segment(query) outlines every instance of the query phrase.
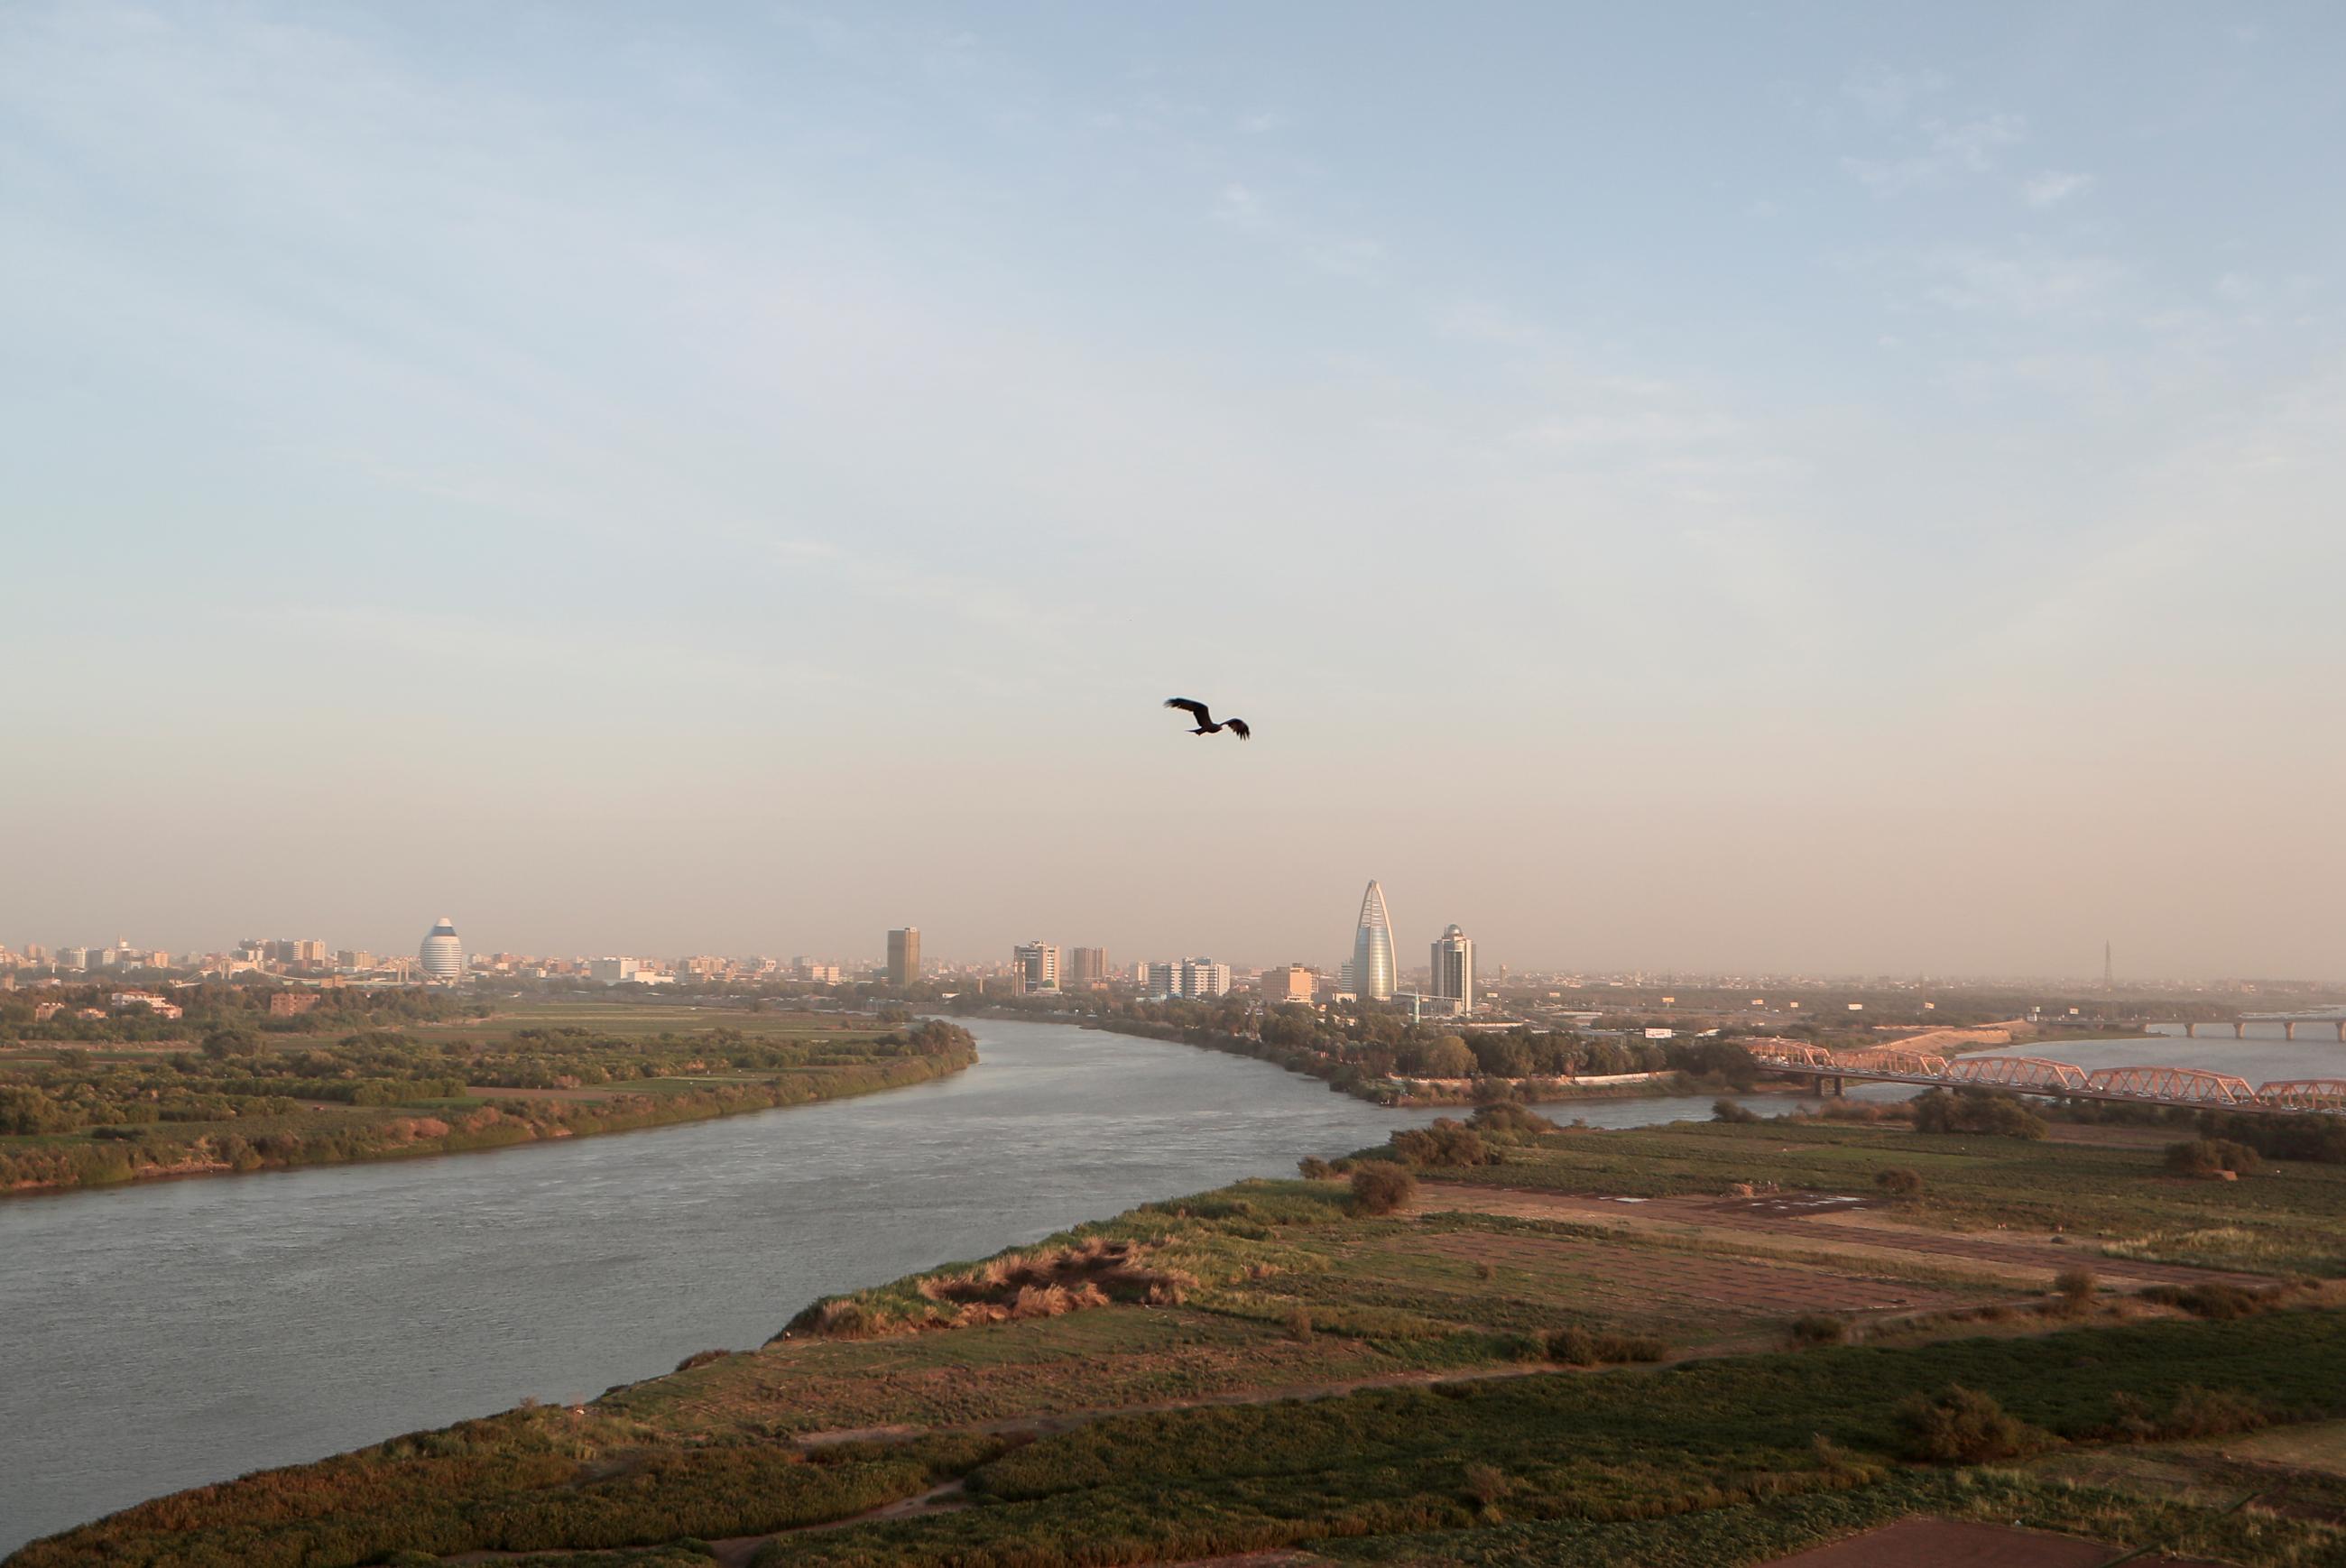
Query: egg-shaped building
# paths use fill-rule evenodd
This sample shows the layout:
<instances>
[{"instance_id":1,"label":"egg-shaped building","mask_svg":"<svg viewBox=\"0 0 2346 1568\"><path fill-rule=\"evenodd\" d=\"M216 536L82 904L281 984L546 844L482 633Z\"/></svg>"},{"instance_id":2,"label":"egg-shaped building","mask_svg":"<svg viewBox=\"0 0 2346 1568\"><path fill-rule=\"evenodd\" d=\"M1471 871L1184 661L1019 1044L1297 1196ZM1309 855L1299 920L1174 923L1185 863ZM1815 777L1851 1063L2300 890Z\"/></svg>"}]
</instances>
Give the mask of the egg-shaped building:
<instances>
[{"instance_id":1,"label":"egg-shaped building","mask_svg":"<svg viewBox=\"0 0 2346 1568\"><path fill-rule=\"evenodd\" d=\"M428 980L452 983L463 978L466 966L464 949L451 921L444 916L431 930L423 942L419 955L422 971Z\"/></svg>"}]
</instances>

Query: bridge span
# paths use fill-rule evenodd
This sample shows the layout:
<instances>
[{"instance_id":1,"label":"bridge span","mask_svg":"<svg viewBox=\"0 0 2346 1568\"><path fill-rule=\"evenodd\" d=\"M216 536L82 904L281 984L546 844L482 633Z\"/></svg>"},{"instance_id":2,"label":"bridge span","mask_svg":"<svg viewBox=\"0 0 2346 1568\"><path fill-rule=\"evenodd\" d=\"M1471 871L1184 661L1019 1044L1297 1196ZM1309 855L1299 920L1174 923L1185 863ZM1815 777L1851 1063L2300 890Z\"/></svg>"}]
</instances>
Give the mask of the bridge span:
<instances>
[{"instance_id":1,"label":"bridge span","mask_svg":"<svg viewBox=\"0 0 2346 1568\"><path fill-rule=\"evenodd\" d=\"M2247 1026L2251 1023L2281 1023L2286 1040L2296 1041L2300 1026L2317 1025L2334 1029L2339 1042L2346 1044L2346 1009L2317 1009L2290 1013L2247 1013L2228 1023L2210 1021L2198 1022L2182 1021L2187 1038L2198 1038L2201 1029L2229 1029L2236 1039L2245 1039Z\"/></svg>"},{"instance_id":2,"label":"bridge span","mask_svg":"<svg viewBox=\"0 0 2346 1568\"><path fill-rule=\"evenodd\" d=\"M2035 1057L1990 1055L1954 1057L1891 1046L1837 1053L1814 1045L1788 1042L1749 1046L1752 1059L1774 1072L1831 1082L1834 1094L1847 1079L1943 1087L1972 1085L2039 1095L2264 1113L2346 1115L2346 1078L2281 1080L2254 1085L2236 1075L2175 1066L2120 1066L2090 1071L2067 1063Z\"/></svg>"}]
</instances>

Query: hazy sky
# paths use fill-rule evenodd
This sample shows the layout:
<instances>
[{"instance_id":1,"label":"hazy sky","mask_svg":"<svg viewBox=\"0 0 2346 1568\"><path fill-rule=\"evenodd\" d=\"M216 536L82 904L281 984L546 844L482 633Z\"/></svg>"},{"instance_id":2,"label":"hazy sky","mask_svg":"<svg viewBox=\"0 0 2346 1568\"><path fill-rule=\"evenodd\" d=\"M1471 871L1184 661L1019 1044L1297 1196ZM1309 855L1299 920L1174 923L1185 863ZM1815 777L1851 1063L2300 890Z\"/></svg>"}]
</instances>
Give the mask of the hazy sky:
<instances>
[{"instance_id":1,"label":"hazy sky","mask_svg":"<svg viewBox=\"0 0 2346 1568\"><path fill-rule=\"evenodd\" d=\"M2122 972L2346 976L2341 677L2346 559L2346 12L2308 5L117 5L10 0L0 31L0 940L207 946L271 932L405 951L444 912L476 949L877 954L884 925L918 922L933 955L993 958L1030 934L1137 955L1335 962L1368 876L1384 881L1406 963L1451 920L1512 964L2089 973L2113 939ZM1253 720L1256 741L1191 740L1156 703L1180 691Z\"/></svg>"}]
</instances>

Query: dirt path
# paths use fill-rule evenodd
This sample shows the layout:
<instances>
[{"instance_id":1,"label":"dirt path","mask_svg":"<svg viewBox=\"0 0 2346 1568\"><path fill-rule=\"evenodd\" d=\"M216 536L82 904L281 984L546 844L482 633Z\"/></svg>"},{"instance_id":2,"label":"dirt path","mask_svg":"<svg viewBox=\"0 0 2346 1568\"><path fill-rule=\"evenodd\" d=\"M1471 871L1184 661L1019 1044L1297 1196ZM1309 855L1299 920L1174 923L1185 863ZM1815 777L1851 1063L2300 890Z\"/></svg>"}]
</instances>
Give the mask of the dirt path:
<instances>
[{"instance_id":1,"label":"dirt path","mask_svg":"<svg viewBox=\"0 0 2346 1568\"><path fill-rule=\"evenodd\" d=\"M1748 1244L1759 1238L1798 1240L1806 1249L1841 1253L1852 1258L1948 1261L1994 1278L2041 1286L2065 1269L2085 1267L2102 1276L2149 1284L2198 1285L2216 1281L2259 1289L2273 1283L2269 1277L2106 1256L2092 1247L2017 1236L1933 1231L1891 1220L1865 1196L1803 1213L1789 1212L1780 1199L1680 1196L1627 1201L1525 1189L1425 1182L1419 1200L1425 1208L1601 1223L1622 1230L1712 1237Z\"/></svg>"}]
</instances>

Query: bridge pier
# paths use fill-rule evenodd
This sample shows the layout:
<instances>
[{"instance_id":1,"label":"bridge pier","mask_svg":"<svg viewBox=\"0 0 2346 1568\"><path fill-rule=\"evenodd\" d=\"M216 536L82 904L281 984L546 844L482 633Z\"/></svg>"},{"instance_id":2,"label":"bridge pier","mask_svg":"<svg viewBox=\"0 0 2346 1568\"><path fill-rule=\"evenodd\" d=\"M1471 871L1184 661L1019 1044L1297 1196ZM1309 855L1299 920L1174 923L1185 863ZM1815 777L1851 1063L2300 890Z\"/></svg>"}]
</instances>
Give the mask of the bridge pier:
<instances>
[{"instance_id":1,"label":"bridge pier","mask_svg":"<svg viewBox=\"0 0 2346 1568\"><path fill-rule=\"evenodd\" d=\"M2338 1039L2341 1044L2346 1044L2346 1019L2341 1019L2337 1024L2337 1032Z\"/></svg>"},{"instance_id":2,"label":"bridge pier","mask_svg":"<svg viewBox=\"0 0 2346 1568\"><path fill-rule=\"evenodd\" d=\"M2235 1022L2233 1028L2236 1040L2245 1039L2245 1022Z\"/></svg>"},{"instance_id":3,"label":"bridge pier","mask_svg":"<svg viewBox=\"0 0 2346 1568\"><path fill-rule=\"evenodd\" d=\"M2293 1042L2296 1038L2296 1031L2297 1023L2293 1021L2284 1021L2285 1039Z\"/></svg>"},{"instance_id":4,"label":"bridge pier","mask_svg":"<svg viewBox=\"0 0 2346 1568\"><path fill-rule=\"evenodd\" d=\"M2187 1038L2196 1039L2198 1025L2196 1022L2186 1021Z\"/></svg>"}]
</instances>

